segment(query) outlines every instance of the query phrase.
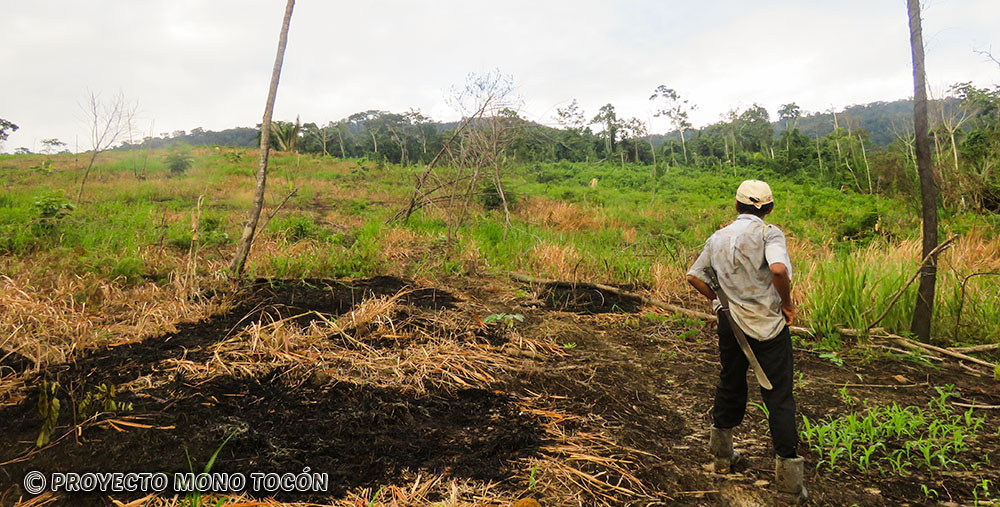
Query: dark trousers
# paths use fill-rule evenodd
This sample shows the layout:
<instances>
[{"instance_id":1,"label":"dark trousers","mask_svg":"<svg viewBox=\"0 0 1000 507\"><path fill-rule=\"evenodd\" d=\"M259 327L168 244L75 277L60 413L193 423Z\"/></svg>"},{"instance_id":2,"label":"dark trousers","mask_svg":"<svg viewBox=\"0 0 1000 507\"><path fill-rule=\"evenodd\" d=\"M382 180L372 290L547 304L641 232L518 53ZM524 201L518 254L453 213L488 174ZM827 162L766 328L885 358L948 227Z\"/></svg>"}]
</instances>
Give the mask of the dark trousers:
<instances>
[{"instance_id":1,"label":"dark trousers","mask_svg":"<svg viewBox=\"0 0 1000 507\"><path fill-rule=\"evenodd\" d=\"M798 438L795 420L795 402L793 394L793 360L790 334L787 326L774 338L763 342L747 336L748 342L773 387L772 391L759 388L763 401L769 412L768 421L775 451L779 457L796 457ZM720 311L718 325L720 359L722 368L716 391L712 414L715 427L724 429L735 427L741 423L745 415L748 393L747 372L749 364L733 333L727 316Z\"/></svg>"}]
</instances>

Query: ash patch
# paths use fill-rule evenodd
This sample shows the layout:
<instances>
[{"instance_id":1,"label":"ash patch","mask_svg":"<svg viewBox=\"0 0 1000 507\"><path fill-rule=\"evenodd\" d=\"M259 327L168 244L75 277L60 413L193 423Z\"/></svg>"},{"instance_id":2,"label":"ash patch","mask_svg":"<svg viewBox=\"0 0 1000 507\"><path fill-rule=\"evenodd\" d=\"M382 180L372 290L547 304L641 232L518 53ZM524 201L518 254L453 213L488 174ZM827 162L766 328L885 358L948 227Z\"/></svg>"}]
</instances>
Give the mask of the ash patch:
<instances>
[{"instance_id":1,"label":"ash patch","mask_svg":"<svg viewBox=\"0 0 1000 507\"><path fill-rule=\"evenodd\" d=\"M569 286L562 284L547 284L540 295L545 307L549 309L584 314L617 313L637 313L641 305L640 299L620 295L596 288L577 286Z\"/></svg>"},{"instance_id":2,"label":"ash patch","mask_svg":"<svg viewBox=\"0 0 1000 507\"><path fill-rule=\"evenodd\" d=\"M17 484L27 470L120 471L145 471L187 472L186 450L197 468L202 467L230 433L234 435L220 452L212 472L298 472L308 465L312 472L328 472L330 489L326 494L278 493L278 499L316 501L342 495L349 489L395 483L404 473L445 473L452 477L501 482L512 474L512 461L535 454L542 443L543 428L534 416L523 414L511 396L483 389L468 389L452 392L439 390L420 395L393 389L343 383L324 386L298 385L278 370L259 377L220 376L198 385L180 382L128 396L135 406L132 416L143 417L147 424L172 429L131 429L121 432L106 426L93 426L84 430L80 446L71 438L26 460L5 466L0 475L7 484ZM7 461L28 451L40 425L37 413L31 412L5 415L4 433L10 437L0 444L0 459ZM104 505L100 497L73 496L69 499L73 505Z\"/></svg>"}]
</instances>

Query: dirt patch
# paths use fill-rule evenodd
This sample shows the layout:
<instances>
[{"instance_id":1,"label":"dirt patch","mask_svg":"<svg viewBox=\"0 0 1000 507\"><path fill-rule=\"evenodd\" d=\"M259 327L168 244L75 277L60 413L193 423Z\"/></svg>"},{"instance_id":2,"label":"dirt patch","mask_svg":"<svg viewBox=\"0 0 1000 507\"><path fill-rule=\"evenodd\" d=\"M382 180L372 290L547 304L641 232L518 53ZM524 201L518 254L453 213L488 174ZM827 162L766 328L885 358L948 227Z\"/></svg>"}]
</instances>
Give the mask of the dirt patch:
<instances>
[{"instance_id":1,"label":"dirt patch","mask_svg":"<svg viewBox=\"0 0 1000 507\"><path fill-rule=\"evenodd\" d=\"M638 299L616 294L596 288L582 287L573 287L560 284L546 284L542 290L540 297L545 303L545 307L553 310L585 314L614 313L636 313L642 304Z\"/></svg>"}]
</instances>

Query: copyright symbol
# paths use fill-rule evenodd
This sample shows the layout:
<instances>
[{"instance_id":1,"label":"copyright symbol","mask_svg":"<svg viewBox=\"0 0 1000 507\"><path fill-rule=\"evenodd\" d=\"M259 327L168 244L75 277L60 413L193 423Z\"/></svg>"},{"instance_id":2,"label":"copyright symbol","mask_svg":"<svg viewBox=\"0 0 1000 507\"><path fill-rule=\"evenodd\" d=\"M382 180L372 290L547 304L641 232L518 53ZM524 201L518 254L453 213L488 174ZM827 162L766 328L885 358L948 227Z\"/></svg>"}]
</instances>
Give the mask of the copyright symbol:
<instances>
[{"instance_id":1,"label":"copyright symbol","mask_svg":"<svg viewBox=\"0 0 1000 507\"><path fill-rule=\"evenodd\" d=\"M46 486L46 479L44 473L37 471L30 471L24 476L23 485L26 492L32 495L36 495L42 493Z\"/></svg>"}]
</instances>

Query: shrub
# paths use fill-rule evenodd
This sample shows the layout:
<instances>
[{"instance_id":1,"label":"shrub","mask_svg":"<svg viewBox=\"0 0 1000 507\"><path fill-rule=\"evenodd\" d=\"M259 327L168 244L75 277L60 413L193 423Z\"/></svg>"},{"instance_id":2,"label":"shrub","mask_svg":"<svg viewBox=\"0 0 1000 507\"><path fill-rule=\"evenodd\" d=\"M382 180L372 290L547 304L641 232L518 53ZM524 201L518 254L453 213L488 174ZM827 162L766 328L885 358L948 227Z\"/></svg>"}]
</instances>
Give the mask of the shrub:
<instances>
[{"instance_id":1,"label":"shrub","mask_svg":"<svg viewBox=\"0 0 1000 507\"><path fill-rule=\"evenodd\" d=\"M192 167L194 159L190 146L182 144L176 144L169 149L164 159L164 162L172 174L181 174Z\"/></svg>"},{"instance_id":2,"label":"shrub","mask_svg":"<svg viewBox=\"0 0 1000 507\"><path fill-rule=\"evenodd\" d=\"M506 198L507 204L509 209L513 210L516 206L517 198L515 194L509 189L505 188L502 197L494 184L490 183L482 188L480 195L480 201L486 210L495 210L503 208L503 199Z\"/></svg>"}]
</instances>

